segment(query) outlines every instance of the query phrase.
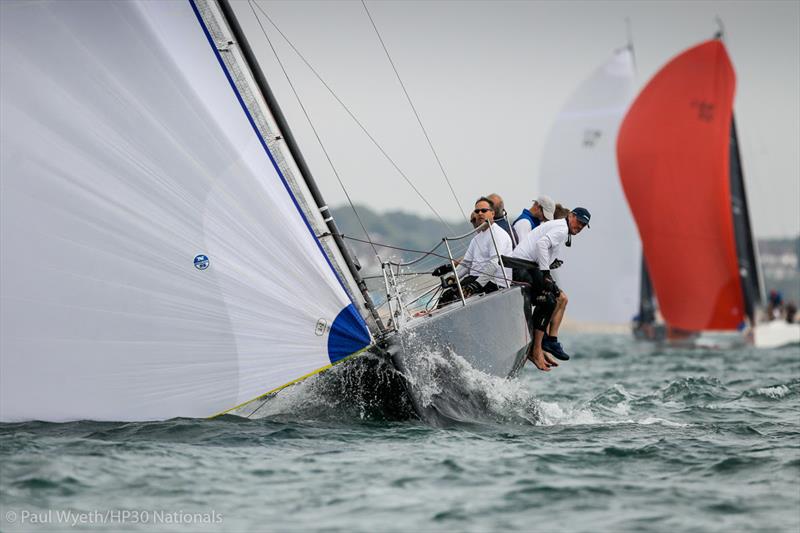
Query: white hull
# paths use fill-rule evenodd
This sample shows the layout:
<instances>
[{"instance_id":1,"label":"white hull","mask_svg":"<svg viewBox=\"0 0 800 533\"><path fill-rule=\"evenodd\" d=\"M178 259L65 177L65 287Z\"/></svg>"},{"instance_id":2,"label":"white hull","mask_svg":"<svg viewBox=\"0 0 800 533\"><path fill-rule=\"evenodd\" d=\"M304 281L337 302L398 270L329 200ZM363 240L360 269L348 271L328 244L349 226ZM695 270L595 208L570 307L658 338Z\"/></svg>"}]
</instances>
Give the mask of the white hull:
<instances>
[{"instance_id":1,"label":"white hull","mask_svg":"<svg viewBox=\"0 0 800 533\"><path fill-rule=\"evenodd\" d=\"M754 345L758 348L774 348L794 344L800 344L800 323L796 323L790 324L783 320L774 320L766 323L758 324L754 329Z\"/></svg>"}]
</instances>

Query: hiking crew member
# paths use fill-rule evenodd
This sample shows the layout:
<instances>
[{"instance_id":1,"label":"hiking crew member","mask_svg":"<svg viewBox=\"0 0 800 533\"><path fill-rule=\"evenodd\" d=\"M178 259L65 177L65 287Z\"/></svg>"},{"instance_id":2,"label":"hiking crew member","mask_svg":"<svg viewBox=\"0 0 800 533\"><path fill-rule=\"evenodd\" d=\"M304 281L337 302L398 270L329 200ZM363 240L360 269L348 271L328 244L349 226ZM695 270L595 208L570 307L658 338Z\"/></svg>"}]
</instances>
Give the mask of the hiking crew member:
<instances>
[{"instance_id":1,"label":"hiking crew member","mask_svg":"<svg viewBox=\"0 0 800 533\"><path fill-rule=\"evenodd\" d=\"M561 245L571 243L571 238L589 224L590 212L584 208L579 207L572 210L565 220L553 220L539 225L523 239L512 253L512 257L530 262L531 266L527 268L514 267L513 272L513 280L528 284L528 297L530 304L536 306L529 321L533 330L533 341L528 357L541 371L549 371L552 366L558 366L557 362L544 352L543 345L544 337L558 298L561 292L552 277L550 271L551 265L557 258ZM564 351L550 341L548 347L554 355L562 355ZM526 318L531 311L526 304ZM557 338L551 338L557 344Z\"/></svg>"}]
</instances>

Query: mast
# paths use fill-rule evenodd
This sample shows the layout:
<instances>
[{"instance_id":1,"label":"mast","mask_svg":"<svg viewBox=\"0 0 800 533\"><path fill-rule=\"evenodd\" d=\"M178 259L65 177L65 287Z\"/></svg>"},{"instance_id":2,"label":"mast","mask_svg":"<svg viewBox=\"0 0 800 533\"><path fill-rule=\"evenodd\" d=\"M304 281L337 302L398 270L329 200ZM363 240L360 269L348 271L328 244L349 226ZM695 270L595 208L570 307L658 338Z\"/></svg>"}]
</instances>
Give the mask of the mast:
<instances>
[{"instance_id":1,"label":"mast","mask_svg":"<svg viewBox=\"0 0 800 533\"><path fill-rule=\"evenodd\" d=\"M361 276L354 260L343 240L337 225L317 185L270 87L236 17L229 0L218 0L223 15L230 28L235 42L241 50L244 59L254 78L254 82L264 99L268 108L277 124L280 135L285 142L292 159L297 166L301 177L308 189L315 205L323 219L348 272L354 281L363 299L363 303L377 327L379 334L387 331L381 320L369 294L366 284Z\"/></svg>"},{"instance_id":2,"label":"mast","mask_svg":"<svg viewBox=\"0 0 800 533\"><path fill-rule=\"evenodd\" d=\"M653 289L651 280L647 269L647 265L643 253L642 255L641 268L639 322L641 324L655 324L655 303L653 297Z\"/></svg>"},{"instance_id":3,"label":"mast","mask_svg":"<svg viewBox=\"0 0 800 533\"><path fill-rule=\"evenodd\" d=\"M755 310L761 302L762 292L760 284L756 251L750 220L738 142L738 138L735 119L732 115L730 133L730 187L733 218L733 225L741 283L744 298L746 314L750 320L751 324L755 324Z\"/></svg>"},{"instance_id":4,"label":"mast","mask_svg":"<svg viewBox=\"0 0 800 533\"><path fill-rule=\"evenodd\" d=\"M735 117L733 110L731 116L729 151L729 164L730 190L733 218L733 227L742 289L745 307L745 314L749 318L751 325L755 325L755 310L761 303L763 294L760 279L755 242L753 236L743 175ZM715 17L719 28L714 37L724 43L724 26L721 18Z\"/></svg>"}]
</instances>

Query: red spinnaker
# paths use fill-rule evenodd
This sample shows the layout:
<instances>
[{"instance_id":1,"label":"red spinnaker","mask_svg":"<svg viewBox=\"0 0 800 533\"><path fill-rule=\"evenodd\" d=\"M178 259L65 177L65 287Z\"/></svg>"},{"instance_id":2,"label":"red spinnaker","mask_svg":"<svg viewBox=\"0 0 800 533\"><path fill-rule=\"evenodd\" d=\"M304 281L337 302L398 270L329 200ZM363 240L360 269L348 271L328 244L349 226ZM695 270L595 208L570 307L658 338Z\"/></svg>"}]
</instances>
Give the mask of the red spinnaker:
<instances>
[{"instance_id":1,"label":"red spinnaker","mask_svg":"<svg viewBox=\"0 0 800 533\"><path fill-rule=\"evenodd\" d=\"M722 41L712 40L689 49L672 60L655 75L633 103L621 126L618 138L617 152L621 181L640 233L645 257L662 314L668 325L686 330L735 329L744 319L744 305L736 254L729 180L729 148L735 80L733 68Z\"/></svg>"}]
</instances>

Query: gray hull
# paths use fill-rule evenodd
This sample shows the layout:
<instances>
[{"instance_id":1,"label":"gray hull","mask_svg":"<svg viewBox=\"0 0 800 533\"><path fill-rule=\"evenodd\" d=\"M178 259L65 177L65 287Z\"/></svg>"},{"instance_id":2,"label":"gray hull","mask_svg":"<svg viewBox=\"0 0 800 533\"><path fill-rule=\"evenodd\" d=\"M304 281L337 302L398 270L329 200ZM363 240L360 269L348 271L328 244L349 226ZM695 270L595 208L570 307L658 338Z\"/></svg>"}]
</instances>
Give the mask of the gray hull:
<instances>
[{"instance_id":1,"label":"gray hull","mask_svg":"<svg viewBox=\"0 0 800 533\"><path fill-rule=\"evenodd\" d=\"M430 422L443 422L463 419L464 412L481 406L469 405L478 400L464 381L475 381L469 377L474 370L490 376L505 378L513 377L524 364L530 337L524 314L524 303L521 288L514 288L468 299L465 307L459 302L425 316L414 319L405 324L402 330L389 339L389 351L396 367L406 378L408 389L415 408L420 416Z\"/></svg>"}]
</instances>

